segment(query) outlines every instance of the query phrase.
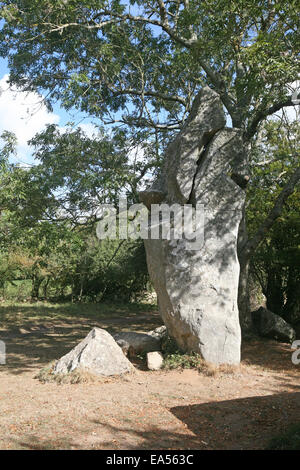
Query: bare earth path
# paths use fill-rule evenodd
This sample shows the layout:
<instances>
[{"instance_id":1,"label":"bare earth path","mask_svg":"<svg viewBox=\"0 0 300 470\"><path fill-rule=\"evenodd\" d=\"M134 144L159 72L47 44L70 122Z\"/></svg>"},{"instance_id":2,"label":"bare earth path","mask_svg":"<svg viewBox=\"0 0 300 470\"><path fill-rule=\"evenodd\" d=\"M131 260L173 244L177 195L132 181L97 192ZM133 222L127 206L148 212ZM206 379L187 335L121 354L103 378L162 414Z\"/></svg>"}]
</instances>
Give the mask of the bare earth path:
<instances>
[{"instance_id":1,"label":"bare earth path","mask_svg":"<svg viewBox=\"0 0 300 470\"><path fill-rule=\"evenodd\" d=\"M152 309L116 309L99 306L71 306L65 307L39 304L34 306L0 306L0 338L7 343L7 364L0 366L0 449L263 449L273 435L286 429L289 424L300 422L300 366L292 365L290 345L272 342L252 341L243 345L243 361L241 367L232 374L219 373L215 376L206 376L194 370L153 372L138 370L136 374L99 383L58 385L54 383L42 384L34 377L41 367L68 351L94 326L106 328L110 331L130 330L135 331L149 330L160 324L159 315Z\"/></svg>"}]
</instances>

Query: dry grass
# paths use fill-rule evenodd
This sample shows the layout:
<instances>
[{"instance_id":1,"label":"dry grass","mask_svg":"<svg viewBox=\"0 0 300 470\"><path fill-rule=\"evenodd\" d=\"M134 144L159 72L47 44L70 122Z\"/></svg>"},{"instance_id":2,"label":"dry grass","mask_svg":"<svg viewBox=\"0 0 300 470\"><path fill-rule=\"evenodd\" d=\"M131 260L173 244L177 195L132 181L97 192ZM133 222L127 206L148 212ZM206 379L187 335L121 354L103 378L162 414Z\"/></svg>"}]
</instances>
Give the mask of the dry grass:
<instances>
[{"instance_id":1,"label":"dry grass","mask_svg":"<svg viewBox=\"0 0 300 470\"><path fill-rule=\"evenodd\" d=\"M65 384L80 384L103 383L108 383L113 381L116 377L112 376L107 377L98 375L91 372L85 369L78 368L66 374L58 373L54 373L54 369L57 361L53 361L41 369L34 377L34 378L39 380L42 383L57 383L58 385ZM125 375L129 375L133 373L129 373ZM117 377L119 381L120 376Z\"/></svg>"},{"instance_id":2,"label":"dry grass","mask_svg":"<svg viewBox=\"0 0 300 470\"><path fill-rule=\"evenodd\" d=\"M178 352L174 354L168 354L165 356L163 368L167 370L172 370L195 369L201 374L208 377L216 377L220 375L228 375L235 374L240 372L240 366L225 364L217 365L210 363L206 361L198 354L183 354Z\"/></svg>"}]
</instances>

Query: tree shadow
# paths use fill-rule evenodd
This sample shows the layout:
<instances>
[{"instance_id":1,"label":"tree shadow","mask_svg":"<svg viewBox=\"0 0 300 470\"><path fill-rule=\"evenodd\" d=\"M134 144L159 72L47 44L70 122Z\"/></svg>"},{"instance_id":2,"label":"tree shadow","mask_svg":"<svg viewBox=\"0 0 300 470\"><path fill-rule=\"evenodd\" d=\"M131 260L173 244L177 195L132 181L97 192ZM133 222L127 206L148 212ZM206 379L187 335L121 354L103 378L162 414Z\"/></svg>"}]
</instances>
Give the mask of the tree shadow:
<instances>
[{"instance_id":1,"label":"tree shadow","mask_svg":"<svg viewBox=\"0 0 300 470\"><path fill-rule=\"evenodd\" d=\"M170 411L188 427L198 439L207 442L210 447L214 449L262 449L266 447L271 438L275 435L285 431L289 425L294 424L300 421L300 392L296 393L284 393L276 395L250 397L241 399L184 406L172 407Z\"/></svg>"},{"instance_id":2,"label":"tree shadow","mask_svg":"<svg viewBox=\"0 0 300 470\"><path fill-rule=\"evenodd\" d=\"M286 343L281 343L274 340L260 338L256 337L246 341L243 341L242 346L242 364L253 366L259 370L273 371L280 374L284 373L285 387L288 383L288 381L299 377L299 366L292 363L292 352L291 345ZM282 381L282 376L278 376L274 375L274 379Z\"/></svg>"},{"instance_id":3,"label":"tree shadow","mask_svg":"<svg viewBox=\"0 0 300 470\"><path fill-rule=\"evenodd\" d=\"M130 312L130 306L123 308L116 306L102 307L94 304L88 308L84 305L81 312L81 306L64 305L60 308L56 306L35 305L8 307L10 306L0 306L0 315L2 330L0 328L0 339L6 343L6 364L0 366L0 371L5 371L17 375L33 370L59 358L68 352L84 338L93 327L103 328L112 333L123 331L144 331L150 330L163 324L157 311L135 308Z\"/></svg>"},{"instance_id":4,"label":"tree shadow","mask_svg":"<svg viewBox=\"0 0 300 470\"><path fill-rule=\"evenodd\" d=\"M288 427L300 421L300 393L283 393L277 395L259 396L223 401L172 407L168 410L175 419L167 429L155 422L147 422L139 426L135 424L130 425L124 420L118 425L98 419L90 420L84 427L79 425L73 438L68 437L64 431L63 436L58 433L55 439L43 439L38 435L27 436L14 441L16 446L33 450L54 449L80 449L149 450L241 450L266 449L270 441L274 436L286 432ZM92 428L95 436L90 441Z\"/></svg>"}]
</instances>

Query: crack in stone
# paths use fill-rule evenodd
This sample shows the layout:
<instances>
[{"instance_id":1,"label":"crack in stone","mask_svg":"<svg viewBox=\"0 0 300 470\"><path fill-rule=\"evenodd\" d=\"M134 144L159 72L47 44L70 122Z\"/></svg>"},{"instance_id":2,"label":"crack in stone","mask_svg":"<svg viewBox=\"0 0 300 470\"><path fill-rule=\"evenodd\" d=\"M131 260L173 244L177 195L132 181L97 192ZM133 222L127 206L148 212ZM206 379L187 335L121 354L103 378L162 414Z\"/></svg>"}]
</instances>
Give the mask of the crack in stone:
<instances>
[{"instance_id":1,"label":"crack in stone","mask_svg":"<svg viewBox=\"0 0 300 470\"><path fill-rule=\"evenodd\" d=\"M194 192L196 179L200 169L201 165L201 164L205 159L205 157L209 148L209 146L214 137L222 128L221 129L217 129L207 133L203 136L203 140L202 145L199 146L199 155L198 159L196 163L196 170L193 176L193 181L192 186L189 197L187 203L187 204L191 204L194 208L196 205L195 196Z\"/></svg>"}]
</instances>

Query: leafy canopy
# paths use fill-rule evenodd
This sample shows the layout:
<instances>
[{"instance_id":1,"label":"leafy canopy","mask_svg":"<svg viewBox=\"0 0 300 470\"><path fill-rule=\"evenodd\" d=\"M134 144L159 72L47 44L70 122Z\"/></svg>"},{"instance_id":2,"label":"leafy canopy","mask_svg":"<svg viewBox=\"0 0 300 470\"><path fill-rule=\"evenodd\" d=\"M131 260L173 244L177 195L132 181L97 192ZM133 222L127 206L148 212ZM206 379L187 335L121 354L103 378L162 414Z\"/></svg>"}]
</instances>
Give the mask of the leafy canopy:
<instances>
[{"instance_id":1,"label":"leafy canopy","mask_svg":"<svg viewBox=\"0 0 300 470\"><path fill-rule=\"evenodd\" d=\"M0 2L0 13L4 21L0 34L0 54L9 59L10 81L26 90L47 91L48 104L59 98L66 108L75 107L106 122L118 123L145 129L178 129L189 112L192 99L199 88L206 84L218 91L235 127L245 127L248 137L254 135L261 120L283 106L292 104L287 85L296 80L299 73L298 51L299 47L297 4L296 0L237 0L229 2L225 0L152 0L132 0L128 2L117 0L7 0Z\"/></svg>"}]
</instances>

